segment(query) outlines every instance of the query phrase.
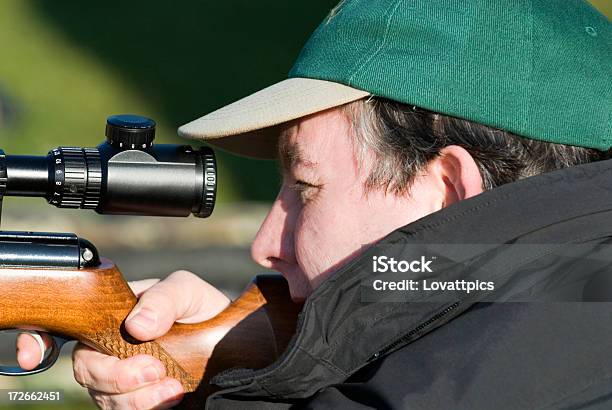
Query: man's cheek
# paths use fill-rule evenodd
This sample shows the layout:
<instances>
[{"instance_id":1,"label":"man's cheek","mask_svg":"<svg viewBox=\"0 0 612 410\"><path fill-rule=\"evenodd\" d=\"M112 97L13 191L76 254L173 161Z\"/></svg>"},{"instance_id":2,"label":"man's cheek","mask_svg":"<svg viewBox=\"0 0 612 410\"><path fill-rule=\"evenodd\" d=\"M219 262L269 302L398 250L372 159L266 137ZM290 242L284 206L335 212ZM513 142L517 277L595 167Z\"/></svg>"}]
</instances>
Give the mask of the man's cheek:
<instances>
[{"instance_id":1,"label":"man's cheek","mask_svg":"<svg viewBox=\"0 0 612 410\"><path fill-rule=\"evenodd\" d=\"M298 249L296 249L298 264L308 279L309 281L318 276L326 267L326 262L328 258L323 249L319 248L318 244L309 241L298 244Z\"/></svg>"},{"instance_id":2,"label":"man's cheek","mask_svg":"<svg viewBox=\"0 0 612 410\"><path fill-rule=\"evenodd\" d=\"M327 246L333 238L332 232L328 232L329 225L324 223L318 213L304 210L298 219L296 226L295 237L295 249L297 262L310 279L321 273L331 262L329 255L330 246Z\"/></svg>"}]
</instances>

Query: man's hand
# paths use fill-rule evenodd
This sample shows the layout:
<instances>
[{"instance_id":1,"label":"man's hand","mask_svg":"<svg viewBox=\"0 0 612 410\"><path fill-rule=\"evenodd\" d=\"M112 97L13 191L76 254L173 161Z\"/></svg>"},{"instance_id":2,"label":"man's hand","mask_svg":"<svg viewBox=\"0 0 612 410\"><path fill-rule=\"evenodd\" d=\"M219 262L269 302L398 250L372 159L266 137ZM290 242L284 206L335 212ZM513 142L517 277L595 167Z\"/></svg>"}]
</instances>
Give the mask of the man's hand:
<instances>
[{"instance_id":1,"label":"man's hand","mask_svg":"<svg viewBox=\"0 0 612 410\"><path fill-rule=\"evenodd\" d=\"M123 360L103 354L80 343L75 347L73 354L73 363L74 375L77 382L88 389L96 404L103 409L135 409L168 408L177 404L182 398L183 392L182 385L176 380L166 376L166 371L162 363L151 356L139 355ZM126 319L125 329L134 337L142 341L146 341L158 338L167 332L175 322L188 323L197 323L211 318L226 308L230 301L224 294L192 273L185 271L177 271L161 281L154 279L130 282L130 287L140 300ZM21 367L27 370L35 368L39 363L42 353L37 340L31 334L23 333L17 338L17 358ZM45 346L50 347L50 336L42 334Z\"/></svg>"}]
</instances>

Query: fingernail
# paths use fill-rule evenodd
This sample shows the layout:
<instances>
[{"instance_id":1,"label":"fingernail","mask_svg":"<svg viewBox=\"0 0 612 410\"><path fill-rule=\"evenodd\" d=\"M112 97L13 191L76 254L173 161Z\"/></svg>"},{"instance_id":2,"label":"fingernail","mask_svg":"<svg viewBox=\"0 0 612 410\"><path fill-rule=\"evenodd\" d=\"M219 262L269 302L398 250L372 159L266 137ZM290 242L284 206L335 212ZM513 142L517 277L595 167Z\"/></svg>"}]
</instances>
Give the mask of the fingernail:
<instances>
[{"instance_id":1,"label":"fingernail","mask_svg":"<svg viewBox=\"0 0 612 410\"><path fill-rule=\"evenodd\" d=\"M145 329L149 329L153 328L156 324L157 320L157 316L155 312L148 308L142 308L129 315L126 321L129 321L132 325L136 325Z\"/></svg>"},{"instance_id":2,"label":"fingernail","mask_svg":"<svg viewBox=\"0 0 612 410\"><path fill-rule=\"evenodd\" d=\"M129 321L136 315L140 312L141 308L141 306L137 306L132 309L132 310L126 318L125 320L126 322Z\"/></svg>"},{"instance_id":3,"label":"fingernail","mask_svg":"<svg viewBox=\"0 0 612 410\"><path fill-rule=\"evenodd\" d=\"M138 376L138 380L141 384L153 382L157 381L160 379L160 375L158 370L155 366L151 365L145 367Z\"/></svg>"},{"instance_id":4,"label":"fingernail","mask_svg":"<svg viewBox=\"0 0 612 410\"><path fill-rule=\"evenodd\" d=\"M45 357L45 353L46 347L41 335L39 333L33 332L28 333L36 340L39 346L41 354L40 353L39 364L38 362L39 366L43 361Z\"/></svg>"}]
</instances>

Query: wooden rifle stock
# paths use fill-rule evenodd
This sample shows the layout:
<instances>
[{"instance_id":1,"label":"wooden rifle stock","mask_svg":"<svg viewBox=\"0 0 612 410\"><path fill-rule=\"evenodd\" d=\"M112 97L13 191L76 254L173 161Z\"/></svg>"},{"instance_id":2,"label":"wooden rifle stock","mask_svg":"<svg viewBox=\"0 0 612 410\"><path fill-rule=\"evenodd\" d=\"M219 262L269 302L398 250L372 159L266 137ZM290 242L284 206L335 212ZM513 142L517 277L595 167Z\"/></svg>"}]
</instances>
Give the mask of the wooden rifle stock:
<instances>
[{"instance_id":1,"label":"wooden rifle stock","mask_svg":"<svg viewBox=\"0 0 612 410\"><path fill-rule=\"evenodd\" d=\"M0 329L25 329L38 330L77 340L102 352L122 359L139 354L153 355L165 365L168 376L178 379L183 385L186 392L196 392L199 399L213 392L208 382L212 376L225 369L234 367L261 368L270 364L283 352L295 330L296 320L301 307L291 301L286 283L280 275L257 276L240 297L214 318L197 324L175 324L165 336L150 342L139 342L130 337L123 327L124 320L138 301L115 265L107 259L102 259L101 265L93 269L1 268Z\"/></svg>"}]
</instances>

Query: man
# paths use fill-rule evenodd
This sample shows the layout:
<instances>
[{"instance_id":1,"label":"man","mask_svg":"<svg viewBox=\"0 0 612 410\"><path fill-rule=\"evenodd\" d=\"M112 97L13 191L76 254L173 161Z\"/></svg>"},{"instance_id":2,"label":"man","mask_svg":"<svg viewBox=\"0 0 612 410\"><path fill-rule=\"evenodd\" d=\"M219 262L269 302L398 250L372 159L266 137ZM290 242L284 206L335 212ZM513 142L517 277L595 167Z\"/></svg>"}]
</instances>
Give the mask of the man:
<instances>
[{"instance_id":1,"label":"man","mask_svg":"<svg viewBox=\"0 0 612 410\"><path fill-rule=\"evenodd\" d=\"M350 0L337 6L308 41L287 80L179 128L180 135L202 139L239 154L267 158L279 156L284 183L252 246L252 257L262 266L282 272L288 282L293 300L305 302L295 337L284 356L271 367L258 371L230 370L213 380L222 390L206 400L208 408L405 408L409 409L560 408L609 408L612 403L612 327L609 303L483 303L495 300L602 300L606 295L612 256L607 249L612 239L612 164L607 159L612 140L610 117L610 22L582 1L469 2L453 1ZM155 359L143 355L121 361L79 345L74 352L75 376L101 408L136 408L171 407L181 398L182 388ZM200 322L220 312L230 302L223 294L188 272L177 272L162 281L148 281L132 284L140 300L126 321L126 330L141 341L160 337L175 322ZM377 276L372 268L373 257L383 256L416 261L433 250L431 244L476 245L440 252L447 263L432 266L423 258L405 278L436 279L462 286L474 277L492 283L497 293L454 291L451 297L443 293L371 293ZM26 335L19 339L19 361L24 368L35 366L40 353L33 339Z\"/></svg>"}]
</instances>

